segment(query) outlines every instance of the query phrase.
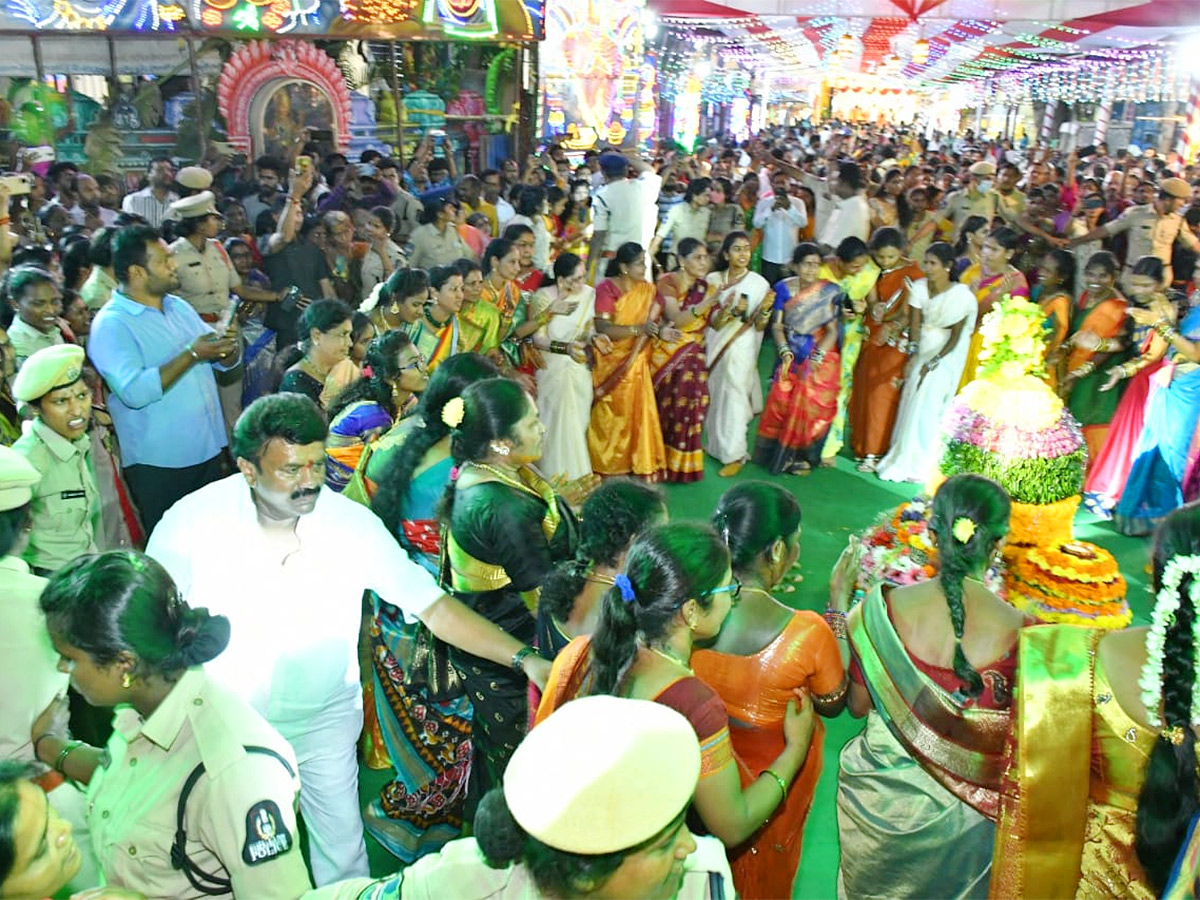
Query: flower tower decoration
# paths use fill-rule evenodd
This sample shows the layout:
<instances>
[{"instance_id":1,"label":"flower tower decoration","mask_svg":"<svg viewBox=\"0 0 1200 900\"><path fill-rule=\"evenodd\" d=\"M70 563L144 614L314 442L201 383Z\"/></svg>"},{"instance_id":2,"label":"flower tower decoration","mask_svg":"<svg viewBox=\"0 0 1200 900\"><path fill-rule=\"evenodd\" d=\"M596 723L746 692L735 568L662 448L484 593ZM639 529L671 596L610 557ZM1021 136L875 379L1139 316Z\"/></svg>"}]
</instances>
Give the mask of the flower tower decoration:
<instances>
[{"instance_id":1,"label":"flower tower decoration","mask_svg":"<svg viewBox=\"0 0 1200 900\"><path fill-rule=\"evenodd\" d=\"M1111 554L1096 545L1074 540L1073 521L1080 502L1086 462L1086 446L1078 422L1042 378L1045 349L1042 312L1038 305L1020 297L1006 297L983 321L979 377L962 390L950 406L943 427L944 447L939 469L944 477L970 472L989 477L1005 488L1012 500L1010 531L1004 553L1008 599L1019 609L1043 621L1123 628L1132 616L1125 599L1126 585Z\"/></svg>"}]
</instances>

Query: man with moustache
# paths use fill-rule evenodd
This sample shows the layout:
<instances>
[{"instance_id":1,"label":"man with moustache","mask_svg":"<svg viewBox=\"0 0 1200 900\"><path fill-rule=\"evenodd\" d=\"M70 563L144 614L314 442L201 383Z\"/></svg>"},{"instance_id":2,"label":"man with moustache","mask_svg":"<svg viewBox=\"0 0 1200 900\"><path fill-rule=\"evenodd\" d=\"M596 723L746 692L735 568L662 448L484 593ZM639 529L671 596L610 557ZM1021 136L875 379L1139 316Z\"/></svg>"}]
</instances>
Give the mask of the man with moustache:
<instances>
[{"instance_id":1,"label":"man with moustache","mask_svg":"<svg viewBox=\"0 0 1200 900\"><path fill-rule=\"evenodd\" d=\"M79 345L63 344L36 351L23 365L12 386L13 395L23 411L32 411L35 419L13 446L41 475L41 481L33 487L31 535L23 557L37 575L48 575L82 554L99 552L101 535L101 498L91 455L91 445L88 433L92 407L91 392L82 378L85 352Z\"/></svg>"},{"instance_id":2,"label":"man with moustache","mask_svg":"<svg viewBox=\"0 0 1200 900\"><path fill-rule=\"evenodd\" d=\"M233 632L228 647L205 670L244 696L291 744L298 758L301 784L300 806L308 831L314 880L317 885L368 874L358 789L357 740L364 725L358 651L364 589L401 611L407 620L422 620L437 637L466 651L517 669L541 684L550 665L511 636L442 591L426 571L412 561L371 510L333 491L324 491L326 422L319 408L305 395L282 393L258 399L243 412L234 430L232 449L239 473L206 486L181 500L160 520L146 550L168 570L187 602L230 617Z\"/></svg>"},{"instance_id":3,"label":"man with moustache","mask_svg":"<svg viewBox=\"0 0 1200 900\"><path fill-rule=\"evenodd\" d=\"M112 265L118 287L93 321L88 346L91 360L110 389L108 408L121 446L126 480L148 532L176 500L223 475L220 456L228 443L213 369L229 370L239 362L239 344L233 332L218 336L187 301L170 292L179 287L175 261L156 228L139 225L121 229L112 242Z\"/></svg>"}]
</instances>

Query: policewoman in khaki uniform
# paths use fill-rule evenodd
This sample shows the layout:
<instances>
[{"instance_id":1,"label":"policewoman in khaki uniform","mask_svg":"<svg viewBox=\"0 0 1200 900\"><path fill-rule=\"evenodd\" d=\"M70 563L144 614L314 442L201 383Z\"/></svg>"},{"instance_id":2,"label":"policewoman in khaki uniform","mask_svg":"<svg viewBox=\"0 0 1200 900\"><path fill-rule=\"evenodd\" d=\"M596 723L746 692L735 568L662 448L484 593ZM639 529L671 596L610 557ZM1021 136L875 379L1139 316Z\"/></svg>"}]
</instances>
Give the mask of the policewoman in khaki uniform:
<instances>
[{"instance_id":1,"label":"policewoman in khaki uniform","mask_svg":"<svg viewBox=\"0 0 1200 900\"><path fill-rule=\"evenodd\" d=\"M20 408L32 410L36 417L12 448L23 455L43 477L34 490L32 532L23 558L40 574L50 574L80 555L98 551L97 537L101 535L101 499L91 454L91 439L88 433L92 408L91 392L82 378L85 350L77 345L65 344L36 351L19 371L12 387Z\"/></svg>"},{"instance_id":2,"label":"policewoman in khaki uniform","mask_svg":"<svg viewBox=\"0 0 1200 900\"><path fill-rule=\"evenodd\" d=\"M244 702L208 677L201 665L221 653L229 640L229 620L184 604L167 572L155 561L139 553L116 551L82 558L50 579L40 600L51 638L74 687L94 706L116 706L113 735L105 751L53 733L54 704L34 724L32 732L36 757L72 779L87 784L89 828L105 883L156 898L194 898L225 895L253 900L280 900L301 896L310 884L296 839L295 799L299 790L295 757L287 742Z\"/></svg>"}]
</instances>

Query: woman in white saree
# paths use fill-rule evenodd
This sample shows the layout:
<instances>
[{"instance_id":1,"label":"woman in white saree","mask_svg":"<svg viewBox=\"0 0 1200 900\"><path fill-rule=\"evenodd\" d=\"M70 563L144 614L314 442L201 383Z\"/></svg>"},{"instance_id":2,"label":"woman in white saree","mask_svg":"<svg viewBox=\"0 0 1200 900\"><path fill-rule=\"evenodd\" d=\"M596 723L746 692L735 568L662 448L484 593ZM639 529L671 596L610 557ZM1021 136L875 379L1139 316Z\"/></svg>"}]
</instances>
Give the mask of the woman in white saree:
<instances>
[{"instance_id":1,"label":"woman in white saree","mask_svg":"<svg viewBox=\"0 0 1200 900\"><path fill-rule=\"evenodd\" d=\"M586 269L579 257L571 253L562 253L554 263L555 283L537 290L529 300L529 316L536 317L559 301L575 304L572 312L555 315L536 332L535 343L543 352L543 367L536 369L538 414L546 430L543 455L538 467L548 479L563 475L570 481L592 474L592 468L586 436L591 414L593 395L592 375L582 351L594 337L595 290L585 283Z\"/></svg>"},{"instance_id":2,"label":"woman in white saree","mask_svg":"<svg viewBox=\"0 0 1200 900\"><path fill-rule=\"evenodd\" d=\"M936 464L937 454L934 450L945 410L957 391L978 311L978 302L968 286L950 280L950 271L956 257L949 244L939 242L930 246L922 262L926 278L913 283L909 304L922 310L918 352L910 359L890 450L877 467L877 475L884 480L925 482Z\"/></svg>"},{"instance_id":3,"label":"woman in white saree","mask_svg":"<svg viewBox=\"0 0 1200 900\"><path fill-rule=\"evenodd\" d=\"M745 232L737 231L727 235L718 256L718 270L706 276L717 292L717 312L707 333L706 350L709 379L710 403L705 425L705 450L723 464L718 475L728 478L738 473L749 456L747 431L752 418L763 410L763 390L756 366L764 330L770 319L775 295L766 279L750 270L751 241Z\"/></svg>"}]
</instances>

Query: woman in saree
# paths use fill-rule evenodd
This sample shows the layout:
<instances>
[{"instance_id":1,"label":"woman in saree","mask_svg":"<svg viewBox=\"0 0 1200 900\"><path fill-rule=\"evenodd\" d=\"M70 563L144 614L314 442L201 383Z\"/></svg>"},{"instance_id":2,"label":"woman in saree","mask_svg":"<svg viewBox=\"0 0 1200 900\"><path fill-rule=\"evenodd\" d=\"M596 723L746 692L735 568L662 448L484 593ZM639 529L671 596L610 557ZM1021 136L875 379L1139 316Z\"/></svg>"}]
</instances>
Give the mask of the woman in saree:
<instances>
[{"instance_id":1,"label":"woman in saree","mask_svg":"<svg viewBox=\"0 0 1200 900\"><path fill-rule=\"evenodd\" d=\"M500 333L503 324L499 311L488 302L483 301L484 276L481 265L473 259L463 258L454 263L463 278L463 302L458 315L460 331L459 352L488 355L499 347Z\"/></svg>"},{"instance_id":2,"label":"woman in saree","mask_svg":"<svg viewBox=\"0 0 1200 900\"><path fill-rule=\"evenodd\" d=\"M370 658L364 665L364 759L373 768L392 768L396 773L364 811L365 828L390 852L406 863L438 849L461 832L472 750L471 738L472 704L464 691L429 682L426 674L430 635L421 623L407 620L400 611L372 594L370 616L363 626ZM415 561L436 576L440 549L440 532L435 508L451 479L450 428L442 420L442 408L471 384L498 374L491 362L473 353L454 356L432 376L415 413L374 446L393 441L387 454L377 449L366 462L371 483L377 485L370 506ZM445 654L444 644L436 652Z\"/></svg>"},{"instance_id":3,"label":"woman in saree","mask_svg":"<svg viewBox=\"0 0 1200 900\"><path fill-rule=\"evenodd\" d=\"M584 179L573 179L569 186L569 197L567 205L562 216L559 240L560 252L571 253L586 261L586 255L592 231L591 188L590 182Z\"/></svg>"},{"instance_id":4,"label":"woman in saree","mask_svg":"<svg viewBox=\"0 0 1200 900\"><path fill-rule=\"evenodd\" d=\"M829 428L835 415L840 376L839 327L845 297L839 285L817 277L822 264L820 248L814 243L802 243L794 250L792 267L795 275L775 285L774 311L770 328L779 359L758 427L753 461L775 474L807 472L819 464Z\"/></svg>"},{"instance_id":5,"label":"woman in saree","mask_svg":"<svg viewBox=\"0 0 1200 900\"><path fill-rule=\"evenodd\" d=\"M753 221L761 189L758 173L748 172L737 191L736 202L742 216L737 225L737 231L745 235L750 244L750 259L747 264L748 268L756 272L761 268L762 257L762 230L754 227ZM726 239L732 234L737 232L728 232Z\"/></svg>"},{"instance_id":6,"label":"woman in saree","mask_svg":"<svg viewBox=\"0 0 1200 900\"><path fill-rule=\"evenodd\" d=\"M715 291L717 306L706 334L706 360L709 377L710 402L705 429L705 449L723 465L718 476L731 477L740 471L749 457L747 431L752 418L763 409L762 385L757 372L757 362L763 334L774 309L774 294L765 278L751 270L752 244L746 232L736 231L727 235L719 253L716 268L706 279Z\"/></svg>"},{"instance_id":7,"label":"woman in saree","mask_svg":"<svg viewBox=\"0 0 1200 900\"><path fill-rule=\"evenodd\" d=\"M499 319L497 348L488 352L501 365L502 355L513 349L511 338L516 326L516 318L519 312L523 315L524 305L519 287L515 280L520 270L520 253L513 243L502 238L490 242L481 261L483 277L480 302L491 307ZM508 357L507 364L515 361L512 357Z\"/></svg>"},{"instance_id":8,"label":"woman in saree","mask_svg":"<svg viewBox=\"0 0 1200 900\"><path fill-rule=\"evenodd\" d=\"M1099 388L1102 392L1114 390L1123 380L1127 382L1099 454L1091 461L1084 487L1084 503L1089 511L1103 518L1110 518L1124 491L1144 431L1147 410L1153 395L1161 386L1161 378L1155 376L1164 366L1170 345L1152 326L1160 320L1175 328L1179 310L1163 291L1165 276L1163 264L1157 257L1144 257L1136 262L1128 279L1129 301L1127 312L1132 325L1131 345L1137 355L1125 362L1109 368L1107 381Z\"/></svg>"},{"instance_id":9,"label":"woman in saree","mask_svg":"<svg viewBox=\"0 0 1200 900\"><path fill-rule=\"evenodd\" d=\"M1044 255L1038 267L1038 283L1031 289L1031 299L1038 303L1044 314L1045 353L1044 362L1047 383L1056 391L1061 374L1061 368L1064 361L1065 341L1069 331L1071 312L1074 305L1076 260L1072 251L1056 248L1049 251Z\"/></svg>"},{"instance_id":10,"label":"woman in saree","mask_svg":"<svg viewBox=\"0 0 1200 900\"><path fill-rule=\"evenodd\" d=\"M711 527L692 523L671 523L647 529L634 540L614 584L604 595L595 634L574 639L557 656L537 713L538 723L577 697L608 694L658 702L683 714L695 729L702 753L701 778L691 806L709 833L730 848L744 844L780 806L810 749L814 725L813 700L798 693L787 698L783 710L783 747L764 770L743 788L731 745L729 719L719 695L690 669L694 642L715 639L737 596L739 585L731 573L729 551Z\"/></svg>"},{"instance_id":11,"label":"woman in saree","mask_svg":"<svg viewBox=\"0 0 1200 900\"><path fill-rule=\"evenodd\" d=\"M378 333L382 334L390 330L402 330L416 342L420 337L420 321L429 298L429 285L428 276L424 269L402 268L392 273L385 281L377 285L363 301L358 311L367 315L374 324Z\"/></svg>"},{"instance_id":12,"label":"woman in saree","mask_svg":"<svg viewBox=\"0 0 1200 900\"><path fill-rule=\"evenodd\" d=\"M521 666L526 654L534 653L535 624L531 610L536 608L539 588L558 560L573 556L577 537L577 522L569 506L532 466L541 458L544 434L534 402L516 381L495 377L472 385L443 408L442 418L453 430L450 451L457 471L443 497L440 517L443 525L440 572L441 584L448 592L524 644L508 668L452 648L449 655L475 709L473 737L474 747L467 807L470 814L486 790L500 783L507 762L525 732L528 719L528 681Z\"/></svg>"},{"instance_id":13,"label":"woman in saree","mask_svg":"<svg viewBox=\"0 0 1200 900\"><path fill-rule=\"evenodd\" d=\"M606 268L606 279L597 285L595 295L595 331L611 340L611 352L597 354L593 373L593 402L587 433L587 443L593 471L600 475L634 475L650 481L662 480L666 465L666 455L650 369L651 341L659 335L661 307L655 286L647 281L644 248L633 242L622 245Z\"/></svg>"},{"instance_id":14,"label":"woman in saree","mask_svg":"<svg viewBox=\"0 0 1200 900\"><path fill-rule=\"evenodd\" d=\"M1030 294L1026 277L1010 263L1020 245L1020 235L1013 229L1003 226L992 231L984 241L980 254L980 261L969 266L957 280L969 287L976 296L978 307L977 321L981 323L990 310L1007 295L1029 298ZM983 338L981 330L977 329L971 336L967 357L959 384L960 390L976 378Z\"/></svg>"},{"instance_id":15,"label":"woman in saree","mask_svg":"<svg viewBox=\"0 0 1200 900\"><path fill-rule=\"evenodd\" d=\"M390 429L394 422L411 412L416 403L415 395L423 391L428 381L420 355L406 334L394 330L376 338L369 347L364 362L364 374L337 396L328 409L330 424L325 447L326 459L326 485L340 493L353 477L366 447Z\"/></svg>"},{"instance_id":16,"label":"woman in saree","mask_svg":"<svg viewBox=\"0 0 1200 900\"><path fill-rule=\"evenodd\" d=\"M925 483L935 464L929 449L935 440L946 408L956 393L967 352L969 337L975 326L978 305L968 287L950 279L955 253L948 243L940 242L931 245L922 262L925 279L914 283L909 299L910 305L921 310L921 329L917 348L909 363L890 449L875 471L882 480Z\"/></svg>"},{"instance_id":17,"label":"woman in saree","mask_svg":"<svg viewBox=\"0 0 1200 900\"><path fill-rule=\"evenodd\" d=\"M747 787L780 753L786 742L783 726L786 703L798 691L808 695L817 714L831 718L841 713L849 687L841 651L831 627L816 612L792 610L770 593L799 559L801 509L793 495L773 482L753 481L739 484L723 494L714 513L713 525L729 547L734 577L742 583L739 601L727 616L716 641L694 652L691 660L697 676L719 694L731 721L738 725L730 733L742 785ZM809 752L785 799L753 837L730 855L738 896L751 900L790 897L800 858L804 827L822 768L824 727L818 718L814 724Z\"/></svg>"},{"instance_id":18,"label":"woman in saree","mask_svg":"<svg viewBox=\"0 0 1200 900\"><path fill-rule=\"evenodd\" d=\"M963 273L972 266L980 263L983 244L988 235L991 224L987 218L977 215L966 217L961 227L955 244L956 260L952 273L955 281L959 280Z\"/></svg>"},{"instance_id":19,"label":"woman in saree","mask_svg":"<svg viewBox=\"0 0 1200 900\"><path fill-rule=\"evenodd\" d=\"M1122 363L1127 304L1116 288L1119 265L1112 253L1101 251L1091 256L1085 269L1085 289L1074 308L1064 364L1065 373L1060 383L1060 393L1071 412L1082 425L1090 462L1098 458L1108 435L1109 426L1121 397L1120 389L1100 390L1110 378L1110 370Z\"/></svg>"},{"instance_id":20,"label":"woman in saree","mask_svg":"<svg viewBox=\"0 0 1200 900\"><path fill-rule=\"evenodd\" d=\"M296 361L286 369L280 383L279 392L303 393L324 409L342 389L336 382L335 370L341 364L347 363L351 344L352 310L339 300L323 299L314 302L305 309L300 319L300 333L304 336L298 346L291 349L291 359ZM281 362L286 365L289 355L280 353Z\"/></svg>"},{"instance_id":21,"label":"woman in saree","mask_svg":"<svg viewBox=\"0 0 1200 900\"><path fill-rule=\"evenodd\" d=\"M843 446L847 409L853 386L853 376L862 347L864 331L863 316L873 301L875 286L879 276L879 268L871 258L867 244L859 238L851 236L844 239L836 249L834 257L826 260L819 273L820 278L839 284L846 298L846 304L843 314L839 386L836 415L822 451L822 465L831 466Z\"/></svg>"},{"instance_id":22,"label":"woman in saree","mask_svg":"<svg viewBox=\"0 0 1200 900\"><path fill-rule=\"evenodd\" d=\"M679 484L701 480L704 469L702 434L709 403L708 376L705 352L705 336L710 316L717 303L717 293L706 279L710 268L710 256L705 242L687 236L681 240L675 250L681 266L677 271L663 275L657 282L665 320L679 336L676 340L669 340L673 333L664 328L654 343L651 364L654 389L666 452L666 481Z\"/></svg>"},{"instance_id":23,"label":"woman in saree","mask_svg":"<svg viewBox=\"0 0 1200 900\"><path fill-rule=\"evenodd\" d=\"M534 334L543 350L543 366L536 371L538 409L547 434L540 468L549 477L563 476L572 480L591 474L592 466L586 438L592 409L593 383L585 351L594 341L598 350L611 349L610 339L596 333L594 324L596 291L586 283L586 266L575 253L564 252L554 261L554 282L538 290L529 300L530 310L535 319L547 310L565 303L573 305L573 312L554 316Z\"/></svg>"},{"instance_id":24,"label":"woman in saree","mask_svg":"<svg viewBox=\"0 0 1200 900\"><path fill-rule=\"evenodd\" d=\"M1053 624L1024 630L1019 643L1018 697L1013 724L1015 751L1005 784L996 837L992 893L993 897L1097 897L1148 900L1161 896L1200 804L1194 700L1197 674L1194 658L1200 564L1200 508L1190 505L1167 514L1154 541L1152 587L1156 595L1150 625L1111 631Z\"/></svg>"},{"instance_id":25,"label":"woman in saree","mask_svg":"<svg viewBox=\"0 0 1200 900\"><path fill-rule=\"evenodd\" d=\"M551 660L574 638L593 634L597 627L604 594L613 586L615 577L622 569L629 546L639 531L668 521L666 498L659 487L629 479L610 479L603 482L582 505L580 516L580 538L573 558L558 563L543 585L537 615L537 645L541 654Z\"/></svg>"},{"instance_id":26,"label":"woman in saree","mask_svg":"<svg viewBox=\"0 0 1200 900\"><path fill-rule=\"evenodd\" d=\"M1145 424L1133 455L1133 464L1113 517L1117 531L1129 535L1148 535L1166 515L1184 503L1183 492L1190 446L1200 418L1200 309L1192 309L1176 328L1166 310L1131 308L1128 315L1139 324L1149 324L1167 346L1166 362L1153 378L1158 386L1151 393L1145 409ZM1135 274L1128 279L1132 291Z\"/></svg>"},{"instance_id":27,"label":"woman in saree","mask_svg":"<svg viewBox=\"0 0 1200 900\"><path fill-rule=\"evenodd\" d=\"M865 352L861 352L854 370L852 390L847 410L852 450L860 472L873 472L890 446L904 384L906 365L920 338L920 311L909 303L911 284L924 276L919 264L905 257L905 240L899 228L884 227L873 233L869 246L872 256L880 271L869 306L863 317Z\"/></svg>"},{"instance_id":28,"label":"woman in saree","mask_svg":"<svg viewBox=\"0 0 1200 900\"><path fill-rule=\"evenodd\" d=\"M872 234L882 228L894 228L905 229L911 220L912 214L904 193L904 171L898 167L893 167L887 171L880 186L868 203L870 211L870 227Z\"/></svg>"},{"instance_id":29,"label":"woman in saree","mask_svg":"<svg viewBox=\"0 0 1200 900\"><path fill-rule=\"evenodd\" d=\"M429 272L430 302L422 309L420 321L422 328L416 340L416 344L428 371L433 372L447 358L459 352L460 328L457 316L463 304L463 276L455 265L433 267Z\"/></svg>"},{"instance_id":30,"label":"woman in saree","mask_svg":"<svg viewBox=\"0 0 1200 900\"><path fill-rule=\"evenodd\" d=\"M849 703L851 715L868 718L864 731L845 745L841 755L837 806L841 855L838 896L862 898L987 897L1006 741L1009 735L1018 630L1028 623L1013 607L987 589L981 580L1008 531L1010 500L998 484L976 475L957 475L945 481L934 496L930 526L939 553L941 572L934 579L885 592L876 586L844 619L853 654ZM835 581L842 596L831 598L831 606L845 610L857 565L856 553L844 553Z\"/></svg>"}]
</instances>

